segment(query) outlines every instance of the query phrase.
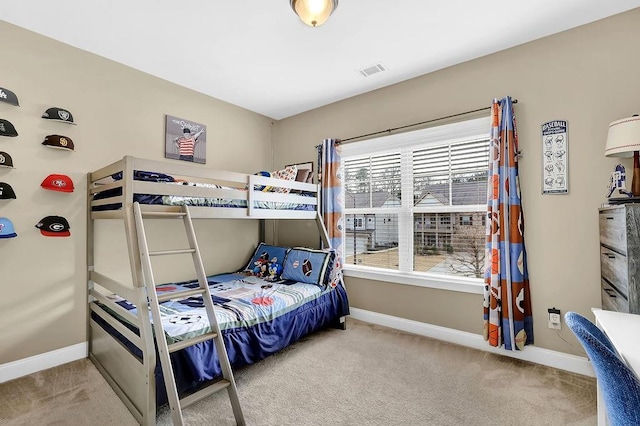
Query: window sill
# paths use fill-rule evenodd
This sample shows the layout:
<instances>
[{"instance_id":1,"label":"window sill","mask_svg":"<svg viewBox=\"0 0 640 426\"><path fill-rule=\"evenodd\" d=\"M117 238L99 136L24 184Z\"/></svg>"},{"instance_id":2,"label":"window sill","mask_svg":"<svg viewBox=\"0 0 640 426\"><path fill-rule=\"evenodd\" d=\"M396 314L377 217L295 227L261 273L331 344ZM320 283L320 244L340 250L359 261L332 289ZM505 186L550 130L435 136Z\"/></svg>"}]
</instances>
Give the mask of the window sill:
<instances>
[{"instance_id":1,"label":"window sill","mask_svg":"<svg viewBox=\"0 0 640 426\"><path fill-rule=\"evenodd\" d=\"M483 294L484 283L477 279L461 277L454 278L454 277L436 275L403 273L392 270L373 270L350 265L344 267L343 272L345 277L350 277L380 281L430 288L476 294Z\"/></svg>"}]
</instances>

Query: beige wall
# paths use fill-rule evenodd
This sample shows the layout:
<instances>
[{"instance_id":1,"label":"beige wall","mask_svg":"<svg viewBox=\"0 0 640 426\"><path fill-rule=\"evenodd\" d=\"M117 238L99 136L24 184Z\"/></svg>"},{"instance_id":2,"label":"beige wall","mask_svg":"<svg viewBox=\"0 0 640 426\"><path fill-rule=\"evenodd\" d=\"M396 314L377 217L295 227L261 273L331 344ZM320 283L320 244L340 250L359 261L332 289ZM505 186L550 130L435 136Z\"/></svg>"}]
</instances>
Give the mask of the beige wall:
<instances>
[{"instance_id":1,"label":"beige wall","mask_svg":"<svg viewBox=\"0 0 640 426\"><path fill-rule=\"evenodd\" d=\"M314 146L327 137L346 138L488 106L493 98L509 95L519 100L515 108L520 144L523 154L520 170L533 307L535 346L580 355L579 346L565 326L560 333L547 328L546 309L556 306L564 312L574 310L590 316L590 307L600 307L598 231L597 209L605 200L607 181L617 160L605 158L603 153L609 122L640 112L640 85L638 81L640 58L636 53L640 39L640 9L423 76L286 119L277 123L274 134L275 164L314 160ZM475 333L482 333L482 296L356 279L346 279L351 306ZM569 128L569 195L541 195L541 124L552 119L567 119ZM281 227L281 240L286 240L305 229L303 225L290 228Z\"/></svg>"},{"instance_id":2,"label":"beige wall","mask_svg":"<svg viewBox=\"0 0 640 426\"><path fill-rule=\"evenodd\" d=\"M0 149L13 157L16 169L0 169L0 181L8 182L17 193L17 200L0 200L0 215L13 221L19 237L0 240L0 364L65 347L86 341L86 173L129 155L164 160L164 119L167 114L207 124L207 163L199 167L241 171L262 170L271 166L272 123L270 119L35 34L0 21L0 56L2 60L0 86L14 91L20 97L20 109L0 102L0 117L11 121L20 133L17 138L0 137ZM239 221L197 221L200 243L208 273L221 272L240 267L237 261L248 257L258 238L258 223ZM102 264L119 279L130 280L122 225L118 220L102 226ZM41 236L34 225L46 215L63 215L70 221L72 234L71 238L48 238ZM68 174L74 181L77 189L71 195L40 189L40 182L50 173ZM43 120L40 115L51 105L70 109L78 126ZM53 150L40 145L47 134L64 134L75 142L75 152ZM167 276L186 278L195 276L187 270L179 272L168 271Z\"/></svg>"}]
</instances>

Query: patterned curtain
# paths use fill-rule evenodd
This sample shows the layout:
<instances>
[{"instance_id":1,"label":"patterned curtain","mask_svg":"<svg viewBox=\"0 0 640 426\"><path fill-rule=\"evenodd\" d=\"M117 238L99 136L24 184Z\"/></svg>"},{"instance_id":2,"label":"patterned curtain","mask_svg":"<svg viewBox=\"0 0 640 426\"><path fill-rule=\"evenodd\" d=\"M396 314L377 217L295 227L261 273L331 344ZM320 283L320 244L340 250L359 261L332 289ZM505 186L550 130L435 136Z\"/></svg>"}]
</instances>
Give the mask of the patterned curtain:
<instances>
[{"instance_id":1,"label":"patterned curtain","mask_svg":"<svg viewBox=\"0 0 640 426\"><path fill-rule=\"evenodd\" d=\"M343 216L344 198L344 193L342 175L340 146L338 140L332 139L325 139L319 148L319 167L321 190L321 212L325 226L328 232L331 249L335 250L335 256L331 282L335 286L338 282L342 282L342 274L343 238L344 220Z\"/></svg>"},{"instance_id":2,"label":"patterned curtain","mask_svg":"<svg viewBox=\"0 0 640 426\"><path fill-rule=\"evenodd\" d=\"M506 350L522 350L526 344L533 344L533 327L530 294L524 237L524 220L522 211L518 170L518 144L515 118L511 97L506 97L501 100L494 99L491 114L492 119L491 130L488 189L487 230L487 252L485 268L484 307L484 336L491 346L498 347L504 345Z\"/></svg>"}]
</instances>

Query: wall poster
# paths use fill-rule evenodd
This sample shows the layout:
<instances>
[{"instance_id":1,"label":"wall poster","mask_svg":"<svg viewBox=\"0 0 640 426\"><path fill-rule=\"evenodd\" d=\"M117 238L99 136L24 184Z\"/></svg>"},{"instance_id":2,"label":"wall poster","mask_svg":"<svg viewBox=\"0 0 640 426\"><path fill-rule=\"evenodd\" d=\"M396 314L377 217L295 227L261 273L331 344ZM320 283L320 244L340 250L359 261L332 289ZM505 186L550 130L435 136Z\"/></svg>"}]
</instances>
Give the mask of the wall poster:
<instances>
[{"instance_id":1,"label":"wall poster","mask_svg":"<svg viewBox=\"0 0 640 426\"><path fill-rule=\"evenodd\" d=\"M542 124L542 163L543 167L542 176L542 194L564 194L568 193L568 142L567 121L563 120L554 120Z\"/></svg>"},{"instance_id":2,"label":"wall poster","mask_svg":"<svg viewBox=\"0 0 640 426\"><path fill-rule=\"evenodd\" d=\"M168 115L166 115L165 136L165 157L168 158L199 163L206 163L206 126L202 124Z\"/></svg>"}]
</instances>

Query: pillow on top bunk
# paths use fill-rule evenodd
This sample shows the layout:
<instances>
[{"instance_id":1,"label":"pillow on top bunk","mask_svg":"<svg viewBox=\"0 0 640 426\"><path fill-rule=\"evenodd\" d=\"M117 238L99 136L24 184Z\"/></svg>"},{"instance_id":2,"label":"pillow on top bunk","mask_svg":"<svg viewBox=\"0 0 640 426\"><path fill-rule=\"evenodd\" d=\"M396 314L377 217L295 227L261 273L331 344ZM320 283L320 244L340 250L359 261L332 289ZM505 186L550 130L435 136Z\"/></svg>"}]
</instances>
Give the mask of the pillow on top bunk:
<instances>
[{"instance_id":1,"label":"pillow on top bunk","mask_svg":"<svg viewBox=\"0 0 640 426\"><path fill-rule=\"evenodd\" d=\"M289 181L295 181L297 173L297 165L292 165L284 168L285 169L275 171L271 173L271 177L274 178L283 179ZM273 192L283 193L287 193L291 192L289 188L274 187L270 189Z\"/></svg>"},{"instance_id":2,"label":"pillow on top bunk","mask_svg":"<svg viewBox=\"0 0 640 426\"><path fill-rule=\"evenodd\" d=\"M165 174L156 172L142 171L138 170L134 170L134 180L148 181L157 182L173 182L176 180L172 176ZM113 180L121 180L123 173L121 172L117 172L112 175Z\"/></svg>"},{"instance_id":3,"label":"pillow on top bunk","mask_svg":"<svg viewBox=\"0 0 640 426\"><path fill-rule=\"evenodd\" d=\"M271 191L272 187L271 186L259 185L254 185L254 189L258 191L267 192ZM254 175L266 177L272 177L271 173L267 171L259 171L254 174Z\"/></svg>"},{"instance_id":4,"label":"pillow on top bunk","mask_svg":"<svg viewBox=\"0 0 640 426\"><path fill-rule=\"evenodd\" d=\"M244 269L244 271L269 281L277 281L281 279L281 274L283 270L283 266L287 254L290 249L289 247L285 247L269 245L261 242L257 247L251 259Z\"/></svg>"},{"instance_id":5,"label":"pillow on top bunk","mask_svg":"<svg viewBox=\"0 0 640 426\"><path fill-rule=\"evenodd\" d=\"M319 286L324 288L327 268L332 253L327 251L296 247L290 250L284 262L284 268L281 277L283 279L312 284Z\"/></svg>"}]
</instances>

